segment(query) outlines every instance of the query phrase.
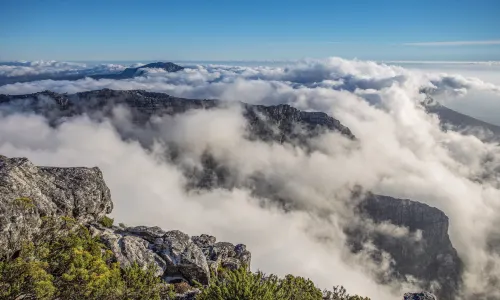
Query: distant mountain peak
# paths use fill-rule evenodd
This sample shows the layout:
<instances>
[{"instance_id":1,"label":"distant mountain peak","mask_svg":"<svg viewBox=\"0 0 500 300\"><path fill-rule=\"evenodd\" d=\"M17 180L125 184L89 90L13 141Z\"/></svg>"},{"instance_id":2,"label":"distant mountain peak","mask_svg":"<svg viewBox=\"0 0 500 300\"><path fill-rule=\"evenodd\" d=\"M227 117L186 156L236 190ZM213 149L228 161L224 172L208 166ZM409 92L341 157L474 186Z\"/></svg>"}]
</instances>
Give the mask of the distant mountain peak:
<instances>
[{"instance_id":1,"label":"distant mountain peak","mask_svg":"<svg viewBox=\"0 0 500 300\"><path fill-rule=\"evenodd\" d=\"M120 73L116 74L106 74L89 76L95 79L123 79L132 78L143 74L142 69L150 68L161 69L167 72L175 72L183 70L185 68L171 62L153 62L155 63L150 63L139 67L129 68L126 69Z\"/></svg>"}]
</instances>

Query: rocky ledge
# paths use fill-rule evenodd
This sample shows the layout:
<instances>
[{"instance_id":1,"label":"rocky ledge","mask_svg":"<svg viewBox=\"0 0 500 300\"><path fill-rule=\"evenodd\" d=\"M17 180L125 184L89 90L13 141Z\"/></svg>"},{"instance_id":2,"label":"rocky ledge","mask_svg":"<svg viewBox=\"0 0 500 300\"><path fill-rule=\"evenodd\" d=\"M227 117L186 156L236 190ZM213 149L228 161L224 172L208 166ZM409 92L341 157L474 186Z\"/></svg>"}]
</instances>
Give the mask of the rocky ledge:
<instances>
[{"instance_id":1,"label":"rocky ledge","mask_svg":"<svg viewBox=\"0 0 500 300\"><path fill-rule=\"evenodd\" d=\"M209 284L211 273L216 274L220 267L236 270L242 267L250 267L251 255L244 244L233 245L227 242L216 242L216 238L206 234L191 237L179 230L165 231L158 227L151 227L141 226L124 228L115 226L108 228L93 223L90 227L93 234L100 237L104 244L112 250L115 257L122 267L126 267L136 263L143 267L154 265L157 276L161 277L165 282L170 283L186 282L193 285L197 282L203 284Z\"/></svg>"},{"instance_id":2,"label":"rocky ledge","mask_svg":"<svg viewBox=\"0 0 500 300\"><path fill-rule=\"evenodd\" d=\"M135 263L144 268L152 265L155 269L155 274L168 283L186 282L193 286L196 282L205 285L209 283L211 274L216 274L220 267L234 270L244 267L250 268L251 255L244 244L233 245L227 242L217 242L215 237L205 234L191 237L179 230L165 231L158 227L139 226L135 227L115 226L103 226L102 219L111 211L113 206L109 191L98 168L72 168L38 167L25 158L8 158L0 155L0 260L14 258L26 242L32 242L36 245L54 237L53 232L44 227L47 220L62 221L75 220L78 225L83 225L88 228L93 236L99 238L113 253L114 259L124 268ZM64 230L56 233L64 235Z\"/></svg>"},{"instance_id":3,"label":"rocky ledge","mask_svg":"<svg viewBox=\"0 0 500 300\"><path fill-rule=\"evenodd\" d=\"M18 250L24 241L42 241L47 237L43 231L41 225L45 219L56 216L65 216L76 220L81 223L93 223L112 211L113 204L111 200L110 192L103 179L101 171L97 168L70 168L38 167L25 158L8 158L0 155L0 257L10 256Z\"/></svg>"}]
</instances>

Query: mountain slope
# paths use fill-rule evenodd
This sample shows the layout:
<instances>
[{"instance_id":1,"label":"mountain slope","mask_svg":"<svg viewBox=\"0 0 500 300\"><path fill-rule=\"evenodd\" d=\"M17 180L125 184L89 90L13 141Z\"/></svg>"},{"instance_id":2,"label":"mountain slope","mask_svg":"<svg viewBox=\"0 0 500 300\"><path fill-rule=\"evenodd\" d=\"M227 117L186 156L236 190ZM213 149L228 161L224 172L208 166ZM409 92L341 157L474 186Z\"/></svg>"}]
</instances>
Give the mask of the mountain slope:
<instances>
[{"instance_id":1,"label":"mountain slope","mask_svg":"<svg viewBox=\"0 0 500 300\"><path fill-rule=\"evenodd\" d=\"M473 135L484 141L491 142L500 142L500 126L495 125L482 121L449 108L439 103L430 97L428 96L426 100L422 103L428 113L436 114L439 118L442 127L445 131L449 129L464 133L464 134Z\"/></svg>"}]
</instances>

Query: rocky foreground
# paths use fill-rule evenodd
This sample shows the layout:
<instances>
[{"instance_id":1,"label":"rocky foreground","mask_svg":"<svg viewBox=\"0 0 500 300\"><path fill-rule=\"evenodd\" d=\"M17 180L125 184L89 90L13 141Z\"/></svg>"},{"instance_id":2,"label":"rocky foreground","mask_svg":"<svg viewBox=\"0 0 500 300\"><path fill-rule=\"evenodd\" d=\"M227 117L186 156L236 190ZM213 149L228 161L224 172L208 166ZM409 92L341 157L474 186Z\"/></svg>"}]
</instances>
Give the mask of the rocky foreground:
<instances>
[{"instance_id":1,"label":"rocky foreground","mask_svg":"<svg viewBox=\"0 0 500 300\"><path fill-rule=\"evenodd\" d=\"M101 221L111 212L113 205L109 191L98 168L72 168L38 167L25 158L8 158L0 155L0 257L4 260L16 257L23 244L29 241L36 245L53 238L42 225L48 219L65 221L71 219L87 227L93 236L97 237L112 251L114 259L124 268L135 263L142 267L153 266L155 275L167 283L209 284L212 276L222 268L234 270L250 266L251 254L243 244L234 245L227 242L217 242L215 237L209 235L191 236L177 230L165 231L158 227L136 226L138 227L114 226ZM434 299L433 295L426 293L406 294L404 299ZM177 294L176 299L195 299L198 289L191 289L183 294ZM65 235L61 230L58 234Z\"/></svg>"}]
</instances>

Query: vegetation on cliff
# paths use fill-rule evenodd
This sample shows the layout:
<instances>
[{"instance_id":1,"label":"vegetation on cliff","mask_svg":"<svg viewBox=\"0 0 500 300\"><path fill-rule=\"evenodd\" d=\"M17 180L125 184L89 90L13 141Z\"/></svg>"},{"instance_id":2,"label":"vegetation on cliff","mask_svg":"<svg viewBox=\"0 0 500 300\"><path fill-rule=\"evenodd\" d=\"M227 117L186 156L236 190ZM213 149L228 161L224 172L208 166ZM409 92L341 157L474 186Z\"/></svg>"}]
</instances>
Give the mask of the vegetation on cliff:
<instances>
[{"instance_id":1,"label":"vegetation on cliff","mask_svg":"<svg viewBox=\"0 0 500 300\"><path fill-rule=\"evenodd\" d=\"M93 237L86 227L75 223L72 218L65 218L64 223L68 226L66 232L59 230L57 237L37 245L32 242L27 243L12 257L0 260L0 299L38 299L42 300L59 299L68 299L89 300L94 299L113 300L124 299L133 300L176 299L176 295L184 294L195 289L184 282L179 284L166 284L156 275L153 266L141 268L137 263L123 269L115 260L112 253L97 237ZM280 278L274 275L266 275L262 272L252 273L243 267L237 270L219 269L208 286L198 285L199 294L195 296L197 300L370 300L362 297L348 295L344 288L335 288L331 291L321 291L311 280L290 275Z\"/></svg>"}]
</instances>

